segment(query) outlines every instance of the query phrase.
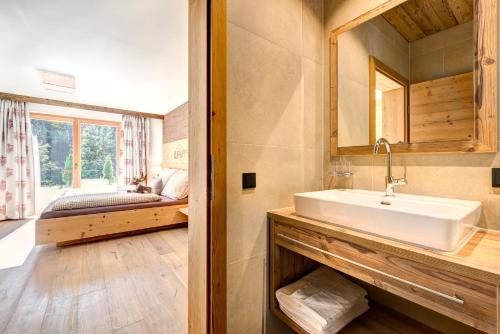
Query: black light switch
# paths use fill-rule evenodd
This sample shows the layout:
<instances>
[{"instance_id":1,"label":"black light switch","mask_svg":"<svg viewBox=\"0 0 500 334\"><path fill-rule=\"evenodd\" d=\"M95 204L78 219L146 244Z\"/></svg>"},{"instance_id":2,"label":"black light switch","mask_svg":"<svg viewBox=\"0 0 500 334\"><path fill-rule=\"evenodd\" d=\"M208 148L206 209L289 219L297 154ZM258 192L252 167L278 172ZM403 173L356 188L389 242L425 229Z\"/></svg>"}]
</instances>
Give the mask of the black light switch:
<instances>
[{"instance_id":1,"label":"black light switch","mask_svg":"<svg viewBox=\"0 0 500 334\"><path fill-rule=\"evenodd\" d=\"M500 168L492 168L492 187L500 187Z\"/></svg>"},{"instance_id":2,"label":"black light switch","mask_svg":"<svg viewBox=\"0 0 500 334\"><path fill-rule=\"evenodd\" d=\"M243 173L242 176L242 188L245 189L252 189L256 188L256 173Z\"/></svg>"}]
</instances>

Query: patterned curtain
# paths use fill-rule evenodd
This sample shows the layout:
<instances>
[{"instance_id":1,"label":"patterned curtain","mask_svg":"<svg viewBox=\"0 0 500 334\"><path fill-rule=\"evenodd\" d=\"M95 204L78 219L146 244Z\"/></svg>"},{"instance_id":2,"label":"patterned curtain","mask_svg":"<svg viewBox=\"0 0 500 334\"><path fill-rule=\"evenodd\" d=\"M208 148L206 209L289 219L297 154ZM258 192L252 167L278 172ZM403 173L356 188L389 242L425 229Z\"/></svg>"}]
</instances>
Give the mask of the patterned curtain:
<instances>
[{"instance_id":1,"label":"patterned curtain","mask_svg":"<svg viewBox=\"0 0 500 334\"><path fill-rule=\"evenodd\" d=\"M13 219L22 219L34 214L35 207L34 194L34 161L31 128L29 114L26 110L26 104L24 103L0 99L0 129L1 133L0 140L0 220Z\"/></svg>"},{"instance_id":2,"label":"patterned curtain","mask_svg":"<svg viewBox=\"0 0 500 334\"><path fill-rule=\"evenodd\" d=\"M119 176L121 185L129 185L132 181L133 178L138 177L142 173L146 174L147 168L147 163L149 132L149 123L146 118L139 116L124 115L122 119L121 131L120 154L120 163Z\"/></svg>"}]
</instances>

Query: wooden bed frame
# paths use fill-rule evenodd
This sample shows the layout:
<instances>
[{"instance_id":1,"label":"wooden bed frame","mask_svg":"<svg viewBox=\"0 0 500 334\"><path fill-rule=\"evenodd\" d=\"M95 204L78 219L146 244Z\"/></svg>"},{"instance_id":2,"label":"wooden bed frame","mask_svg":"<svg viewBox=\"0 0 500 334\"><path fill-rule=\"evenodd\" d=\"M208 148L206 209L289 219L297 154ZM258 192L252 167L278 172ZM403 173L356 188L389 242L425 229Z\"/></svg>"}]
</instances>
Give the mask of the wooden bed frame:
<instances>
[{"instance_id":1,"label":"wooden bed frame","mask_svg":"<svg viewBox=\"0 0 500 334\"><path fill-rule=\"evenodd\" d=\"M126 234L139 233L154 230L176 227L187 224L188 219L186 215L180 212L179 210L188 206L188 204L180 204L178 205L166 206L119 211L54 218L36 220L36 234L35 236L37 245L54 243L58 246L91 241L119 236Z\"/></svg>"}]
</instances>

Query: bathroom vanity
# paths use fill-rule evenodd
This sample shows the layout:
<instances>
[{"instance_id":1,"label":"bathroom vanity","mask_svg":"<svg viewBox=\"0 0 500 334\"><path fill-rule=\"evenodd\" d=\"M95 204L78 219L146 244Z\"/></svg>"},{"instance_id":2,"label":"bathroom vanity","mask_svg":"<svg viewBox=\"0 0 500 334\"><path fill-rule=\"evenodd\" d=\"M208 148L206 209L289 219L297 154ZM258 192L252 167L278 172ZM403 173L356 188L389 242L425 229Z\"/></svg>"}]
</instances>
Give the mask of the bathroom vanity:
<instances>
[{"instance_id":1,"label":"bathroom vanity","mask_svg":"<svg viewBox=\"0 0 500 334\"><path fill-rule=\"evenodd\" d=\"M272 312L296 331L302 333L301 329L281 312L275 296L276 290L296 280L322 264L330 267L355 279L362 281L477 329L489 333L500 333L498 326L499 315L498 292L500 284L500 232L483 230L477 231L461 248L454 252L442 252L389 239L337 226L337 225L297 216L294 207L269 211L270 245L270 307ZM416 331L422 333L433 332L429 330ZM405 322L409 327L412 322Z\"/></svg>"},{"instance_id":2,"label":"bathroom vanity","mask_svg":"<svg viewBox=\"0 0 500 334\"><path fill-rule=\"evenodd\" d=\"M482 211L480 202L407 195L393 195L393 187L408 183L406 179L392 176L392 154L458 153L462 154L497 152L497 0L423 2L414 0L385 0L379 5L329 32L329 61L330 155L333 161L347 156L387 154L386 192L382 193L356 190L348 192L322 191L295 195L295 207L268 212L270 235L270 307L272 312L300 334L304 331L280 310L275 292L322 265L328 266L369 287L386 295L392 295L442 315L442 320L454 319L457 325L467 329L499 334L500 232L476 228ZM377 316L378 318L405 324L394 333L434 333L433 329L409 319L397 320L397 315ZM372 326L362 326L361 330L344 329L343 333L381 333ZM451 22L439 21L451 17Z\"/></svg>"}]
</instances>

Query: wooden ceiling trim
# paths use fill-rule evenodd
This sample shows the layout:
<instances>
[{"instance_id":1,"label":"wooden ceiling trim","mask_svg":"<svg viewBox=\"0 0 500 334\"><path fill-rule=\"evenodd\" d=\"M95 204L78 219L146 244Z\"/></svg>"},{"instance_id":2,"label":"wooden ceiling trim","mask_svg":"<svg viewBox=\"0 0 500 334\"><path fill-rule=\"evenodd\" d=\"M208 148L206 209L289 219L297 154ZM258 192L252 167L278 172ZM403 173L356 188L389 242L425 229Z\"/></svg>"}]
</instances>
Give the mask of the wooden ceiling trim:
<instances>
[{"instance_id":1,"label":"wooden ceiling trim","mask_svg":"<svg viewBox=\"0 0 500 334\"><path fill-rule=\"evenodd\" d=\"M411 42L463 23L470 22L473 18L473 0L410 0L384 13L383 16L407 41Z\"/></svg>"},{"instance_id":2,"label":"wooden ceiling trim","mask_svg":"<svg viewBox=\"0 0 500 334\"><path fill-rule=\"evenodd\" d=\"M399 6L383 14L384 18L392 25L393 25L400 34L406 39L410 41L419 39L425 37L426 35L423 31L411 17L406 12L401 6Z\"/></svg>"},{"instance_id":3,"label":"wooden ceiling trim","mask_svg":"<svg viewBox=\"0 0 500 334\"><path fill-rule=\"evenodd\" d=\"M426 0L428 1L430 6L435 12L443 23L445 25L446 29L457 25L458 23L457 19L455 17L448 4L448 0L437 1L435 0Z\"/></svg>"},{"instance_id":4,"label":"wooden ceiling trim","mask_svg":"<svg viewBox=\"0 0 500 334\"><path fill-rule=\"evenodd\" d=\"M429 0L417 0L415 1L409 1L409 3L413 3L416 7L420 9L420 11L415 14L420 14L428 18L431 24L436 31L446 30L449 26L446 25L437 14Z\"/></svg>"},{"instance_id":5,"label":"wooden ceiling trim","mask_svg":"<svg viewBox=\"0 0 500 334\"><path fill-rule=\"evenodd\" d=\"M401 5L402 7L408 14L416 23L424 33L427 36L434 33L440 31L435 28L435 23L431 21L431 19L427 16L425 11L425 7L419 7L416 2L410 1ZM435 20L440 23L439 19Z\"/></svg>"},{"instance_id":6,"label":"wooden ceiling trim","mask_svg":"<svg viewBox=\"0 0 500 334\"><path fill-rule=\"evenodd\" d=\"M140 116L155 119L163 119L164 115L141 112L108 107L92 105L80 103L57 100L15 94L0 92L0 99L14 100L15 101L30 103L47 105L54 106L79 109L125 115Z\"/></svg>"},{"instance_id":7,"label":"wooden ceiling trim","mask_svg":"<svg viewBox=\"0 0 500 334\"><path fill-rule=\"evenodd\" d=\"M473 12L472 5L469 5L466 0L454 0L452 1L448 0L447 2L449 7L459 24L462 24L471 21L473 17Z\"/></svg>"}]
</instances>

